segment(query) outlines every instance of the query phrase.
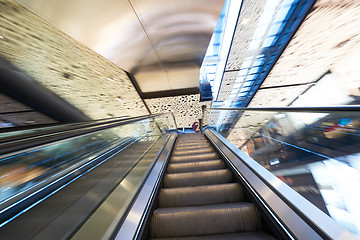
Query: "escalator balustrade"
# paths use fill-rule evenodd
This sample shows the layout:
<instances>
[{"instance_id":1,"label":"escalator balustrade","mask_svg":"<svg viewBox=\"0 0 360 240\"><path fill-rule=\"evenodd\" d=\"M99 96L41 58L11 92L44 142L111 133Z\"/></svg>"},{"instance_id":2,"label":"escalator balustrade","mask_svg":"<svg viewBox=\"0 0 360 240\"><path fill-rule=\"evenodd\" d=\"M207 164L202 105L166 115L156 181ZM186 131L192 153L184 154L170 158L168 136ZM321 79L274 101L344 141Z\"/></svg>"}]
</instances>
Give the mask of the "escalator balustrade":
<instances>
[{"instance_id":1,"label":"escalator balustrade","mask_svg":"<svg viewBox=\"0 0 360 240\"><path fill-rule=\"evenodd\" d=\"M222 239L275 240L273 237L264 232L261 219L260 214L254 204L245 201L243 191L241 186L233 180L232 173L226 167L224 162L205 137L199 134L187 134L179 136L168 165L166 174L163 181L163 186L159 193L158 207L154 212L150 224L150 234L152 240L159 239L190 239L194 240L207 239Z\"/></svg>"}]
</instances>

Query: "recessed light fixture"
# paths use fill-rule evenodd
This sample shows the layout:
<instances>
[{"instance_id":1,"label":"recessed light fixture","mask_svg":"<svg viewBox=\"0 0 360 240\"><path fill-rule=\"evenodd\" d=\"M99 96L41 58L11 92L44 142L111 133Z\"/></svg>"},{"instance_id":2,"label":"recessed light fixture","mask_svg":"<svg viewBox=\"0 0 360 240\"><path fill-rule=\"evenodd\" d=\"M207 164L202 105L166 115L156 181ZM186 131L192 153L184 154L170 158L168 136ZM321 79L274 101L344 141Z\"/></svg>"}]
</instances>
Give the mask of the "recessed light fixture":
<instances>
[{"instance_id":1,"label":"recessed light fixture","mask_svg":"<svg viewBox=\"0 0 360 240\"><path fill-rule=\"evenodd\" d=\"M110 78L105 78L110 81L115 82L114 80Z\"/></svg>"},{"instance_id":2,"label":"recessed light fixture","mask_svg":"<svg viewBox=\"0 0 360 240\"><path fill-rule=\"evenodd\" d=\"M241 22L240 24L243 25L245 25L249 23L250 21L250 19L248 18L244 18Z\"/></svg>"}]
</instances>

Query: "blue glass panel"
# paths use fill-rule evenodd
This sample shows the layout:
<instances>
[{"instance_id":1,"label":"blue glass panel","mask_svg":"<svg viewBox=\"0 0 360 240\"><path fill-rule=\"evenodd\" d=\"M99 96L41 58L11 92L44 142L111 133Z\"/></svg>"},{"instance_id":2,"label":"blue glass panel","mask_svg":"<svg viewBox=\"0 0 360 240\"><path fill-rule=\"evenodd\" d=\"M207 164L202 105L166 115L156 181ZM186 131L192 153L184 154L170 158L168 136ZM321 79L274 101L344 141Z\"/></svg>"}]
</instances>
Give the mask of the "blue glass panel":
<instances>
[{"instance_id":1,"label":"blue glass panel","mask_svg":"<svg viewBox=\"0 0 360 240\"><path fill-rule=\"evenodd\" d=\"M253 68L255 66L259 66L263 64L265 60L265 58L263 57L259 57L255 59L253 63Z\"/></svg>"},{"instance_id":2,"label":"blue glass panel","mask_svg":"<svg viewBox=\"0 0 360 240\"><path fill-rule=\"evenodd\" d=\"M268 32L268 36L274 35L281 31L282 22L278 22L280 23L276 23L272 25Z\"/></svg>"},{"instance_id":3,"label":"blue glass panel","mask_svg":"<svg viewBox=\"0 0 360 240\"><path fill-rule=\"evenodd\" d=\"M267 37L264 41L262 47L264 48L269 47L273 44L275 37L276 36L270 36L272 37Z\"/></svg>"},{"instance_id":4,"label":"blue glass panel","mask_svg":"<svg viewBox=\"0 0 360 240\"><path fill-rule=\"evenodd\" d=\"M274 22L280 22L286 19L287 15L288 16L290 15L288 14L291 7L291 5L287 5L289 6L284 6L280 9L279 10L274 20Z\"/></svg>"},{"instance_id":5,"label":"blue glass panel","mask_svg":"<svg viewBox=\"0 0 360 240\"><path fill-rule=\"evenodd\" d=\"M243 87L241 90L241 92L245 92L250 90L250 87Z\"/></svg>"},{"instance_id":6,"label":"blue glass panel","mask_svg":"<svg viewBox=\"0 0 360 240\"><path fill-rule=\"evenodd\" d=\"M246 87L250 86L255 82L253 81L248 81L246 82L245 82L243 86Z\"/></svg>"},{"instance_id":7,"label":"blue glass panel","mask_svg":"<svg viewBox=\"0 0 360 240\"><path fill-rule=\"evenodd\" d=\"M254 74L258 72L260 68L261 67L255 67L251 68L251 70L249 72L249 74Z\"/></svg>"},{"instance_id":8,"label":"blue glass panel","mask_svg":"<svg viewBox=\"0 0 360 240\"><path fill-rule=\"evenodd\" d=\"M245 80L246 80L246 81L255 79L257 75L253 74L252 75L248 75Z\"/></svg>"}]
</instances>

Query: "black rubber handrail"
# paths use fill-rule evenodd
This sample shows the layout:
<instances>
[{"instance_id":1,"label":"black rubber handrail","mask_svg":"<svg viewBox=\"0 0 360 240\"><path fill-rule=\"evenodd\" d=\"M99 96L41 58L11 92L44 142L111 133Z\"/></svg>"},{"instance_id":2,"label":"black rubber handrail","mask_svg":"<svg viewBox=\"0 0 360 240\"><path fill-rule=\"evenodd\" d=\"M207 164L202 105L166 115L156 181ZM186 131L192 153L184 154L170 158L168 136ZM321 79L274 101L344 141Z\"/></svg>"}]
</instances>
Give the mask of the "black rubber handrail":
<instances>
[{"instance_id":1,"label":"black rubber handrail","mask_svg":"<svg viewBox=\"0 0 360 240\"><path fill-rule=\"evenodd\" d=\"M117 120L114 118L109 119L95 120L83 122L74 122L70 123L54 124L45 126L41 126L35 125L29 128L25 129L19 129L18 127L14 128L13 127L9 128L3 129L4 131L0 133L0 144L4 142L14 141L22 139L36 136L40 135L49 134L57 132L70 130L83 128L89 126L93 126L98 124L102 124ZM12 135L11 133L17 133ZM126 118L121 118L122 120Z\"/></svg>"},{"instance_id":2,"label":"black rubber handrail","mask_svg":"<svg viewBox=\"0 0 360 240\"><path fill-rule=\"evenodd\" d=\"M281 112L301 112L318 113L323 112L327 113L332 112L360 112L360 105L347 105L346 106L342 106L320 107L268 107L264 108L250 107L251 108L246 107L242 107L222 108L204 108L207 110L227 110L248 111L260 111Z\"/></svg>"},{"instance_id":3,"label":"black rubber handrail","mask_svg":"<svg viewBox=\"0 0 360 240\"><path fill-rule=\"evenodd\" d=\"M48 129L41 131L41 130L34 132L27 133L13 136L9 136L1 139L0 144L0 155L2 155L19 151L30 148L49 143L61 140L94 132L123 125L135 122L160 116L167 113L163 113L161 114L154 114L136 117L127 118L123 119L108 119L104 121L100 122L95 122L80 124L81 125L64 126L64 128Z\"/></svg>"}]
</instances>

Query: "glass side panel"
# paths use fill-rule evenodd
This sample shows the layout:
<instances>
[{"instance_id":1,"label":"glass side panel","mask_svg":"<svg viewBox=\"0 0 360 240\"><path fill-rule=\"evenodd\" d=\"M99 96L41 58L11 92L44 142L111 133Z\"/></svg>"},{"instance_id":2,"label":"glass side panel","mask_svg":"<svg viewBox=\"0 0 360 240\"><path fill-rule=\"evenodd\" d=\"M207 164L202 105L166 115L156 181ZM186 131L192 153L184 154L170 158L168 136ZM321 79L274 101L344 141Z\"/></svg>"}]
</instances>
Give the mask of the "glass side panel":
<instances>
[{"instance_id":1,"label":"glass side panel","mask_svg":"<svg viewBox=\"0 0 360 240\"><path fill-rule=\"evenodd\" d=\"M166 143L167 139L167 135L163 135L160 139L156 138L150 138L145 142L135 144L131 146L126 150L128 153L132 152L135 161L132 168L128 171L126 176L120 180L114 181L118 183L116 187L111 194L101 206L93 213L91 217L72 238L73 240L80 239L108 239L111 235L126 212L133 198L143 183L143 182L153 166L155 157L159 151ZM148 150L145 152L138 150L145 147ZM107 210L109 209L113 210L110 212Z\"/></svg>"},{"instance_id":2,"label":"glass side panel","mask_svg":"<svg viewBox=\"0 0 360 240\"><path fill-rule=\"evenodd\" d=\"M226 116L230 118L234 115L239 115L239 120L234 127L228 129L227 139L307 199L350 231L359 236L360 230L360 195L358 190L360 186L360 112L352 112L312 113L290 112L230 111L209 110L205 114L206 124L210 127L216 127L218 116ZM225 117L223 124L227 124Z\"/></svg>"},{"instance_id":3,"label":"glass side panel","mask_svg":"<svg viewBox=\"0 0 360 240\"><path fill-rule=\"evenodd\" d=\"M53 201L52 205L59 210L52 209L53 215L43 216L46 220L45 225L58 224L56 219L59 214L66 214L78 202L89 201L85 204L80 204L88 207L83 209L76 209L78 219L72 218L75 226L84 222L94 211L114 190L120 184L125 189L122 193L122 197L117 202L118 212L114 215L118 216L120 211L124 212L125 204L131 200L152 165L154 158L162 147L170 131L176 128L172 114L167 114L105 130L56 142L28 151L12 155L0 156L0 209L10 202L14 201L14 205L24 201L35 192L47 188L51 189L44 198L35 204L40 204ZM16 218L11 221L0 222L0 232L9 232L6 227L16 223ZM54 190L49 186L71 175L71 181L63 183ZM64 198L73 202L67 206L65 211L61 206ZM56 198L50 197L56 192ZM24 194L20 200L14 200ZM77 189L76 195L72 190ZM71 230L67 234L73 234ZM89 200L88 196L92 196Z\"/></svg>"}]
</instances>

